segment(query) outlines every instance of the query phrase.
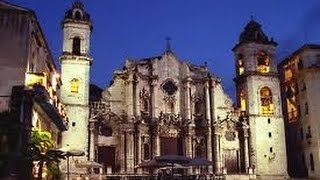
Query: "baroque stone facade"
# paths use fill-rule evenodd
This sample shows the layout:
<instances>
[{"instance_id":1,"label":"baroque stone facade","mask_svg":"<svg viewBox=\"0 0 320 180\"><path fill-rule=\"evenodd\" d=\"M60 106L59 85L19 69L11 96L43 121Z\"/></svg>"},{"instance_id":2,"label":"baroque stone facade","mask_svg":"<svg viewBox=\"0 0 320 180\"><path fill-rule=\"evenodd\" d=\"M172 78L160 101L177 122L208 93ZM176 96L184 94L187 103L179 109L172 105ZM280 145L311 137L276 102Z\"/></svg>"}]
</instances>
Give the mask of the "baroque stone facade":
<instances>
[{"instance_id":1,"label":"baroque stone facade","mask_svg":"<svg viewBox=\"0 0 320 180\"><path fill-rule=\"evenodd\" d=\"M206 65L200 66L191 64L177 58L176 54L168 47L162 55L143 59L127 59L122 69L114 72L113 80L108 88L103 91L101 99L91 101L90 152L93 158L105 166L106 173L117 173L124 174L143 173L136 168L140 163L158 156L171 154L184 156L192 158L201 157L214 161L214 165L202 171L207 173L224 174L237 174L241 173L254 174L260 177L274 178L287 176L287 168L284 123L282 115L279 80L277 74L277 70L274 60L274 52L276 44L265 35L258 23L252 21L247 24L234 49L236 59L237 75L235 79L237 90L237 107L233 106L232 101L225 92L220 79L208 71ZM189 174L196 173L189 169Z\"/></svg>"},{"instance_id":2,"label":"baroque stone facade","mask_svg":"<svg viewBox=\"0 0 320 180\"><path fill-rule=\"evenodd\" d=\"M232 101L224 91L220 79L209 72L206 66L198 66L179 60L172 50L168 49L160 56L137 60L127 59L122 71L115 71L112 84L103 92L103 97L99 101L91 102L91 120L95 122L92 134L94 141L91 147L95 147L95 151L99 162L113 172L136 173L135 167L143 161L151 159L156 156L169 154L182 155L189 157L203 157L209 160L217 160L214 169L216 173L221 173L224 167L229 171L237 173L245 171L245 154L244 147L248 148L245 143L248 125L245 118L240 119L238 113L232 106ZM208 171L213 172L212 166Z\"/></svg>"}]
</instances>

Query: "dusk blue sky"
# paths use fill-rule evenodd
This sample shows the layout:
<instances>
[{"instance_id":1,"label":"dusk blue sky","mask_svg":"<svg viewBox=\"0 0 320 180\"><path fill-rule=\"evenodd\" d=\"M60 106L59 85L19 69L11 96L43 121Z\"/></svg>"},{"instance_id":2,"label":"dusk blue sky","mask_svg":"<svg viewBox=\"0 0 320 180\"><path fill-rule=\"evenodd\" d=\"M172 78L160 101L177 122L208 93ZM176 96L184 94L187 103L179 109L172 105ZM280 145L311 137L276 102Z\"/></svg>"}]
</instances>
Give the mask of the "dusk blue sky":
<instances>
[{"instance_id":1,"label":"dusk blue sky","mask_svg":"<svg viewBox=\"0 0 320 180\"><path fill-rule=\"evenodd\" d=\"M162 54L165 47L165 40L167 36L171 37L171 45L178 58L197 64L202 64L206 61L211 72L222 78L227 92L232 96L234 92L234 84L232 80L234 76L234 63L233 54L231 50L238 40L239 35L252 15L262 26L264 32L270 37L274 37L275 41L279 43L277 62L285 56L305 43L320 43L320 0L314 0L186 0L84 0L86 10L90 13L94 25L91 41L91 53L94 62L91 73L91 82L103 88L107 86L112 77L113 71L121 68L126 57L143 58ZM12 0L8 2L33 9L36 13L56 61L61 53L62 41L62 32L60 23L65 11L70 8L73 1L69 0Z\"/></svg>"}]
</instances>

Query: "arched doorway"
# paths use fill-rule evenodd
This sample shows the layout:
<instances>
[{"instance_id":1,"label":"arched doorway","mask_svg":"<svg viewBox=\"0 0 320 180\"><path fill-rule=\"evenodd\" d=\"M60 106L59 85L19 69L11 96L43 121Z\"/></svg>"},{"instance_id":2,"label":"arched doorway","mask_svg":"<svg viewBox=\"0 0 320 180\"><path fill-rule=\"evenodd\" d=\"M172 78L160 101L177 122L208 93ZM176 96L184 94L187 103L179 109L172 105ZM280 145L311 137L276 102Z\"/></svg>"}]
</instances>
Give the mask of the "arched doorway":
<instances>
[{"instance_id":1,"label":"arched doorway","mask_svg":"<svg viewBox=\"0 0 320 180\"><path fill-rule=\"evenodd\" d=\"M99 146L98 149L98 161L99 163L104 165L104 169L105 173L110 174L115 172L116 171L115 160L115 147L111 146Z\"/></svg>"}]
</instances>

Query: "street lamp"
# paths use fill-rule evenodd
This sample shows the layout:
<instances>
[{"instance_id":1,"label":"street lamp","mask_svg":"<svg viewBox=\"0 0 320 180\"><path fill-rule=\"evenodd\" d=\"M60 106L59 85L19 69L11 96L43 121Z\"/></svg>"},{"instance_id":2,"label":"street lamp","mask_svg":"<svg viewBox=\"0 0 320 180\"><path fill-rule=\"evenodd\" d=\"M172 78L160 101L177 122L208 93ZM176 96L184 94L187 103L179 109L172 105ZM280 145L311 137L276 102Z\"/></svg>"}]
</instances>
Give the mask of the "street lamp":
<instances>
[{"instance_id":1,"label":"street lamp","mask_svg":"<svg viewBox=\"0 0 320 180\"><path fill-rule=\"evenodd\" d=\"M76 149L72 150L65 151L65 154L64 154L67 158L67 180L69 180L69 172L70 174L69 169L69 163L70 165L69 158L71 156L82 156L86 153L85 152L80 150L74 150Z\"/></svg>"}]
</instances>

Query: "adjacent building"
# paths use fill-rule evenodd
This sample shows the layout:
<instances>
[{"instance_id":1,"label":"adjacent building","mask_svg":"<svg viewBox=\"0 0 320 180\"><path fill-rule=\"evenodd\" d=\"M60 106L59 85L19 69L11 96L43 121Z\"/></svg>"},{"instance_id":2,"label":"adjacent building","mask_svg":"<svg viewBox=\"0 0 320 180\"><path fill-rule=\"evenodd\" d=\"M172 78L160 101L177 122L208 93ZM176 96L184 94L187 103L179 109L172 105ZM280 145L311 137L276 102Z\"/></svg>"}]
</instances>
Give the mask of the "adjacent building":
<instances>
[{"instance_id":1,"label":"adjacent building","mask_svg":"<svg viewBox=\"0 0 320 180\"><path fill-rule=\"evenodd\" d=\"M318 94L320 90L320 75L319 71L320 63L320 45L312 44L305 44L282 61L278 66L280 72L283 103L283 108L286 125L287 135L288 169L291 176L307 176L315 178L320 178L319 170L320 166L319 162L320 146L319 142L320 136L320 125L319 121L320 113L320 100Z\"/></svg>"},{"instance_id":2,"label":"adjacent building","mask_svg":"<svg viewBox=\"0 0 320 180\"><path fill-rule=\"evenodd\" d=\"M31 130L47 131L51 133L56 148L59 148L61 141L61 133L67 129L67 118L64 109L65 107L61 104L58 96L61 84L60 76L55 65L49 48L44 35L38 22L35 14L32 10L1 1L0 4L0 67L0 108L1 120L0 143L1 163L1 174L19 174L21 179L26 179L29 172L25 167L23 161L24 158L22 152L26 152L28 145Z\"/></svg>"}]
</instances>

